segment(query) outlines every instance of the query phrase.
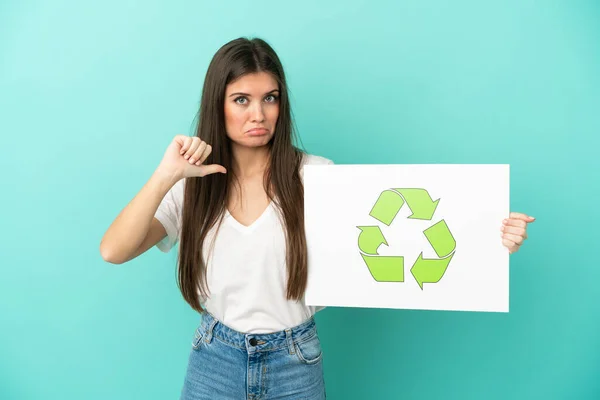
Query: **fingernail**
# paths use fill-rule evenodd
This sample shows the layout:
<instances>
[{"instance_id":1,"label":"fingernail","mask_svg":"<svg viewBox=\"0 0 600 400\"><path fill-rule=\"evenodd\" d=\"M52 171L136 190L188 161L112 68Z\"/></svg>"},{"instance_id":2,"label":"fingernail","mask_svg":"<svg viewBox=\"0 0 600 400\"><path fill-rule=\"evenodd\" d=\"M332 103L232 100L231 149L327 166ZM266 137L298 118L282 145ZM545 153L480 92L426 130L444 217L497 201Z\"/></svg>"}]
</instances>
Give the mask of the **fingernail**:
<instances>
[{"instance_id":1,"label":"fingernail","mask_svg":"<svg viewBox=\"0 0 600 400\"><path fill-rule=\"evenodd\" d=\"M505 224L509 221L506 219L504 219L503 222Z\"/></svg>"},{"instance_id":2,"label":"fingernail","mask_svg":"<svg viewBox=\"0 0 600 400\"><path fill-rule=\"evenodd\" d=\"M195 158L190 158L189 160L190 164L193 164L195 160L193 159Z\"/></svg>"},{"instance_id":3,"label":"fingernail","mask_svg":"<svg viewBox=\"0 0 600 400\"><path fill-rule=\"evenodd\" d=\"M186 160L189 159L190 155L186 155L185 158Z\"/></svg>"},{"instance_id":4,"label":"fingernail","mask_svg":"<svg viewBox=\"0 0 600 400\"><path fill-rule=\"evenodd\" d=\"M499 229L502 231L504 231L505 227L503 226Z\"/></svg>"}]
</instances>

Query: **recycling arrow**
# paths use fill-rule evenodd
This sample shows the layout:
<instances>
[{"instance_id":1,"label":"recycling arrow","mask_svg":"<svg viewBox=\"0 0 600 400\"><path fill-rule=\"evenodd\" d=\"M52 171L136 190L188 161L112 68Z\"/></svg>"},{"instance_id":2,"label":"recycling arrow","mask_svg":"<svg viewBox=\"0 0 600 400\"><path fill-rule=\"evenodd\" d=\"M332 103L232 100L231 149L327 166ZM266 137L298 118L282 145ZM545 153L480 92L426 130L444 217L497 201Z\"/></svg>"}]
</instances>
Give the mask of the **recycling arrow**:
<instances>
[{"instance_id":1,"label":"recycling arrow","mask_svg":"<svg viewBox=\"0 0 600 400\"><path fill-rule=\"evenodd\" d=\"M386 190L381 193L369 215L389 226L404 203L404 201L398 193L390 190Z\"/></svg>"},{"instance_id":2,"label":"recycling arrow","mask_svg":"<svg viewBox=\"0 0 600 400\"><path fill-rule=\"evenodd\" d=\"M359 247L361 251L365 253L374 255L378 254L377 250L381 244L388 245L383 235L383 234L378 226L361 226L357 227L361 230L359 237Z\"/></svg>"},{"instance_id":3,"label":"recycling arrow","mask_svg":"<svg viewBox=\"0 0 600 400\"><path fill-rule=\"evenodd\" d=\"M397 191L404 197L413 214L407 218L415 219L431 220L436 209L440 199L433 201L426 189L412 188L407 189L394 189Z\"/></svg>"},{"instance_id":4,"label":"recycling arrow","mask_svg":"<svg viewBox=\"0 0 600 400\"><path fill-rule=\"evenodd\" d=\"M423 283L438 283L446 271L448 265L454 254L446 258L440 259L423 259L422 254L421 252L411 269L412 274L421 289L423 289Z\"/></svg>"},{"instance_id":5,"label":"recycling arrow","mask_svg":"<svg viewBox=\"0 0 600 400\"><path fill-rule=\"evenodd\" d=\"M419 188L399 188L395 189L387 189L381 192L369 215L389 227L402 207L406 203L412 212L408 219L432 220L440 199L433 200L426 189ZM411 268L411 272L422 291L424 283L438 283L444 275L451 260L455 254L456 242L445 220L443 219L426 229L423 233L439 258L423 258L422 251ZM383 282L404 282L404 256L382 256L377 253L381 244L388 244L379 226L357 226L360 230L358 243L361 255L371 274L376 281Z\"/></svg>"},{"instance_id":6,"label":"recycling arrow","mask_svg":"<svg viewBox=\"0 0 600 400\"><path fill-rule=\"evenodd\" d=\"M381 244L389 245L378 226L357 226L361 231L358 241L360 250L364 253L362 256L373 278L378 281L391 282L404 282L404 258L396 256L379 256L377 250Z\"/></svg>"},{"instance_id":7,"label":"recycling arrow","mask_svg":"<svg viewBox=\"0 0 600 400\"><path fill-rule=\"evenodd\" d=\"M404 189L396 189L383 191L376 202L369 215L389 226L405 202L413 213L407 218L426 220L431 220L440 200L433 201L426 189L417 188L408 188Z\"/></svg>"},{"instance_id":8,"label":"recycling arrow","mask_svg":"<svg viewBox=\"0 0 600 400\"><path fill-rule=\"evenodd\" d=\"M362 254L362 257L366 264L371 274L376 281L383 282L404 282L404 257L400 256L371 256Z\"/></svg>"},{"instance_id":9,"label":"recycling arrow","mask_svg":"<svg viewBox=\"0 0 600 400\"><path fill-rule=\"evenodd\" d=\"M437 255L442 258L450 254L456 247L456 243L445 221L442 220L430 227L425 230L424 233Z\"/></svg>"}]
</instances>

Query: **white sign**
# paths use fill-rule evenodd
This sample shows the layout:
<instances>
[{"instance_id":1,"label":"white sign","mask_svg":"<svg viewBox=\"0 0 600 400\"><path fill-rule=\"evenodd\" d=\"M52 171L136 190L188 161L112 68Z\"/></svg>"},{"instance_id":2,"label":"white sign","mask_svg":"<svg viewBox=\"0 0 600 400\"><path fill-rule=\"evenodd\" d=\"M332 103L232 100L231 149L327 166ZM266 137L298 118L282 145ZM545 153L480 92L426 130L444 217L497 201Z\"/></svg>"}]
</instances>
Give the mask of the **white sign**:
<instances>
[{"instance_id":1,"label":"white sign","mask_svg":"<svg viewBox=\"0 0 600 400\"><path fill-rule=\"evenodd\" d=\"M502 243L500 228L504 219L509 217L509 165L481 165L433 164L429 165L310 165L304 166L305 204L305 219L309 266L308 283L305 299L306 305L327 306L509 312L509 253Z\"/></svg>"}]
</instances>

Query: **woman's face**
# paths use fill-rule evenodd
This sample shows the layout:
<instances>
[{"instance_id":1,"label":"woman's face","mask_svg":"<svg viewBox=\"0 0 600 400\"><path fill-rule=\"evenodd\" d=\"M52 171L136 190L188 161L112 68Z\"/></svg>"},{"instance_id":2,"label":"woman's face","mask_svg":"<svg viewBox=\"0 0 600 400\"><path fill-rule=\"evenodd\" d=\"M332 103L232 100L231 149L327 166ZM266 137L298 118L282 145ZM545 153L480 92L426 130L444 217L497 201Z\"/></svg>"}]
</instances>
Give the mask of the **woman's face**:
<instances>
[{"instance_id":1,"label":"woman's face","mask_svg":"<svg viewBox=\"0 0 600 400\"><path fill-rule=\"evenodd\" d=\"M279 113L279 91L277 82L270 73L262 72L244 75L227 85L225 93L225 103L224 107L225 119L225 126L228 137L236 144L247 147L257 147L266 145L271 139L274 134Z\"/></svg>"}]
</instances>

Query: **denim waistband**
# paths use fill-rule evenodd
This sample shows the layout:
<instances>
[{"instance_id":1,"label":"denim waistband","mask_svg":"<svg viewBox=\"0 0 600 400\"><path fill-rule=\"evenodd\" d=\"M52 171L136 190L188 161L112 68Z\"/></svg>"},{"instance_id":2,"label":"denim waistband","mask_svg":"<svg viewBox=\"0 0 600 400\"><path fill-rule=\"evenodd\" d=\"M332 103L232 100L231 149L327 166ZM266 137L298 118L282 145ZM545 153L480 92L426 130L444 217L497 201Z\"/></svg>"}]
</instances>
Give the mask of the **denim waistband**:
<instances>
[{"instance_id":1,"label":"denim waistband","mask_svg":"<svg viewBox=\"0 0 600 400\"><path fill-rule=\"evenodd\" d=\"M312 316L301 324L294 327L279 331L270 333L258 334L245 333L239 332L225 325L205 310L202 314L202 321L197 330L200 337L208 343L214 336L228 345L253 352L278 350L286 347L293 348L292 344L307 340L317 334L316 324Z\"/></svg>"}]
</instances>

